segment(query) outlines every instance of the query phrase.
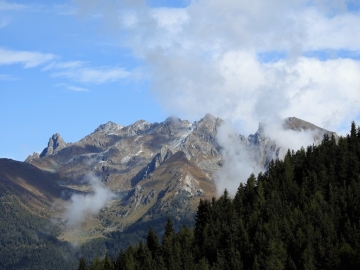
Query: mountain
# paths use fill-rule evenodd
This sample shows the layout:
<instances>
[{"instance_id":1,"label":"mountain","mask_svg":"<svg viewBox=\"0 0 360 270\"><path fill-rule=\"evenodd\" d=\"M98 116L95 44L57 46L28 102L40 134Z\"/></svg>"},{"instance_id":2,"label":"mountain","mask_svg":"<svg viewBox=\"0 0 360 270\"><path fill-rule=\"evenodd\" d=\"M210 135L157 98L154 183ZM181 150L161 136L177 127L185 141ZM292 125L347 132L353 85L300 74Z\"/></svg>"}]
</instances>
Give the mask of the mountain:
<instances>
[{"instance_id":1,"label":"mountain","mask_svg":"<svg viewBox=\"0 0 360 270\"><path fill-rule=\"evenodd\" d=\"M24 163L5 159L0 160L0 185L11 186L23 201L59 221L63 231L59 239L66 241L82 243L110 232L123 231L133 224L148 222L170 216L175 217L179 220L192 217L200 200L211 198L217 194L214 178L225 162L222 155L223 147L217 140L217 134L224 120L208 114L193 123L173 117L167 118L163 123L149 123L141 119L128 127L111 122L101 125L78 142L66 143L58 133L51 136L47 146L41 153L30 155ZM239 134L235 143L243 145L253 162L266 169L271 159L283 158L287 150L282 145L278 138L270 137L266 124L260 123L257 132L247 137ZM64 215L72 208L77 209L73 199L74 194L92 196L97 192L92 181L88 181L89 173L111 192L108 198L104 198L99 212L86 215L74 232L74 226L69 226L71 217ZM338 138L336 134L299 119L292 117L284 120L281 129L294 132L311 131L315 144L326 134Z\"/></svg>"},{"instance_id":2,"label":"mountain","mask_svg":"<svg viewBox=\"0 0 360 270\"><path fill-rule=\"evenodd\" d=\"M174 215L179 217L183 214L194 211L201 198L212 198L215 194L215 186L211 175L221 167L221 158L216 140L217 130L223 121L210 115L206 115L202 120L193 123L175 118L169 118L161 123L150 123L140 120L131 125L126 127L110 122L99 126L93 133L74 143L66 144L59 134L52 136L42 154L29 156L25 162L46 172L58 175L57 184L78 191L90 191L91 187L83 181L87 174L91 172L103 182L116 196L101 213L100 218L101 222L96 224L96 230L118 230L127 226L142 218L149 219L159 216ZM62 142L55 148L57 142Z\"/></svg>"},{"instance_id":3,"label":"mountain","mask_svg":"<svg viewBox=\"0 0 360 270\"><path fill-rule=\"evenodd\" d=\"M181 228L182 224L194 226L194 214L201 199L209 199L217 195L214 179L220 169L224 167L224 147L217 138L224 120L209 114L194 123L172 117L160 123L149 123L141 119L128 127L111 122L101 125L88 135L77 142L66 143L58 132L50 137L47 147L39 154L35 153L22 162L6 159L0 159L1 210L3 214L0 222L3 226L1 243L15 242L9 245L3 244L1 254L17 254L15 259L8 260L0 266L7 269L25 269L33 260L23 258L38 257L47 248L59 258L62 256L72 258L67 261L68 265L74 265L74 256L85 256L89 258L97 254L116 252L120 249L145 237L149 226L153 227L157 233L161 233L167 217L173 217L175 228ZM268 125L260 123L257 131L247 137L239 134L229 147L241 145L240 151L246 151L250 159L260 167L266 168L272 159L283 158L287 150L282 143L283 137L271 133ZM288 137L303 133L312 136L313 143L318 143L324 135L339 137L334 133L323 129L305 121L293 117L283 120L281 130L289 130ZM76 252L72 251L68 243L82 244ZM58 264L53 265L53 269L61 269L64 262L58 258ZM15 251L19 242L27 242L22 246L24 251ZM19 233L14 237L14 227L16 223ZM46 269L46 262L38 269Z\"/></svg>"},{"instance_id":4,"label":"mountain","mask_svg":"<svg viewBox=\"0 0 360 270\"><path fill-rule=\"evenodd\" d=\"M59 188L86 193L93 192L92 185L84 180L89 173L93 173L109 189L115 194L97 216L97 222L89 221L84 223L84 231L91 231L102 232L98 236L105 232L122 230L137 221L145 221L167 216L174 216L180 219L184 216L195 211L200 199L210 198L216 195L216 187L214 181L214 175L222 166L224 161L221 154L222 147L217 141L216 137L223 120L209 114L194 123L173 117L167 119L161 123L150 123L140 120L131 125L125 127L112 122L101 125L92 132L76 143L65 143L60 134L56 134L51 137L47 146L40 155L30 155L25 162L47 173L54 175ZM282 158L287 151L266 133L266 125L260 123L259 128L256 133L247 137L239 134L237 143L244 145L244 151L251 153L251 158L261 167L266 167L271 159ZM324 134L336 134L299 119L292 117L284 120L282 127L286 130L313 132L314 141L320 141ZM64 240L74 240L74 235L65 233L62 236ZM79 242L95 236L84 233L80 237Z\"/></svg>"}]
</instances>

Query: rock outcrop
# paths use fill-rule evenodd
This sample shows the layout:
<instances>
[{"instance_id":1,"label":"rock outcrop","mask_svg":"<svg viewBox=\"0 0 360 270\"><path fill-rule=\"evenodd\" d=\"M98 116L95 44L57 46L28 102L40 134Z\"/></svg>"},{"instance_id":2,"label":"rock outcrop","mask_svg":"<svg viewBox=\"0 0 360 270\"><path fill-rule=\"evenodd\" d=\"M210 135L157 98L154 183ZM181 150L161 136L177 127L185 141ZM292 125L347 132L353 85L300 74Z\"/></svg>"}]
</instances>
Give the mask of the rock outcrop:
<instances>
[{"instance_id":1,"label":"rock outcrop","mask_svg":"<svg viewBox=\"0 0 360 270\"><path fill-rule=\"evenodd\" d=\"M49 139L48 146L41 152L40 157L45 157L45 156L54 154L66 147L67 145L61 137L60 134L56 133L57 134L51 135L53 136Z\"/></svg>"}]
</instances>

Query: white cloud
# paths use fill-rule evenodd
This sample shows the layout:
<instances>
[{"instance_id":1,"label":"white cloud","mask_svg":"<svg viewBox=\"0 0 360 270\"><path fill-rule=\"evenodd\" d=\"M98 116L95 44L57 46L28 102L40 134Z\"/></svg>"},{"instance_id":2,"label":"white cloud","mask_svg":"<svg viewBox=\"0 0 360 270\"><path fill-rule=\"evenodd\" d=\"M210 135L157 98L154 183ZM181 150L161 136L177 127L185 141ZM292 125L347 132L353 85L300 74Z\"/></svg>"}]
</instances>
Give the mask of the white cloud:
<instances>
[{"instance_id":1,"label":"white cloud","mask_svg":"<svg viewBox=\"0 0 360 270\"><path fill-rule=\"evenodd\" d=\"M5 65L22 64L26 68L31 68L47 64L42 70L45 71L52 71L52 76L57 77L65 77L79 82L101 84L109 82L114 82L127 77L131 74L123 68L119 67L90 67L87 62L79 61L52 62L59 57L52 54L47 54L39 52L13 50L2 48L0 46L0 66Z\"/></svg>"},{"instance_id":2,"label":"white cloud","mask_svg":"<svg viewBox=\"0 0 360 270\"><path fill-rule=\"evenodd\" d=\"M0 81L10 81L19 80L21 79L12 75L6 74L0 74Z\"/></svg>"},{"instance_id":3,"label":"white cloud","mask_svg":"<svg viewBox=\"0 0 360 270\"><path fill-rule=\"evenodd\" d=\"M360 22L359 12L346 12L346 1L315 1L310 4L304 0L277 0L273 1L257 0L249 2L234 0L203 0L193 1L184 9L164 8L150 8L139 1L92 1L90 6L87 1L76 0L83 14L101 14L106 26L118 33L125 33L120 39L123 46L131 48L137 56L145 60L152 90L172 114L178 114L191 119L202 117L207 112L228 119L242 122L243 133L250 133L256 129L258 121L265 121L292 116L304 119L329 129L336 129L360 114L359 100L360 86L359 61L352 59L336 59L324 61L314 58L305 58L302 52L330 50L360 51ZM264 63L258 59L257 53L269 53L274 52L284 52L287 58L276 62Z\"/></svg>"},{"instance_id":4,"label":"white cloud","mask_svg":"<svg viewBox=\"0 0 360 270\"><path fill-rule=\"evenodd\" d=\"M0 28L3 28L7 26L10 22L11 21L7 18L0 18Z\"/></svg>"},{"instance_id":5,"label":"white cloud","mask_svg":"<svg viewBox=\"0 0 360 270\"><path fill-rule=\"evenodd\" d=\"M216 172L214 179L217 190L217 195L221 195L224 191L224 188L228 190L230 197L235 195L240 183L246 183L247 180L251 173L257 174L264 169L260 168L253 158L247 147L240 142L237 133L230 123L226 122L219 127L216 139L221 147L221 152L224 162L224 164L222 168Z\"/></svg>"},{"instance_id":6,"label":"white cloud","mask_svg":"<svg viewBox=\"0 0 360 270\"><path fill-rule=\"evenodd\" d=\"M69 61L65 62L54 62L50 63L41 70L46 71L54 69L68 69L81 68L87 62L79 61Z\"/></svg>"},{"instance_id":7,"label":"white cloud","mask_svg":"<svg viewBox=\"0 0 360 270\"><path fill-rule=\"evenodd\" d=\"M11 50L3 48L0 48L0 65L22 64L25 68L30 68L38 66L46 63L56 58L56 56L52 54L46 54L38 52L24 51Z\"/></svg>"},{"instance_id":8,"label":"white cloud","mask_svg":"<svg viewBox=\"0 0 360 270\"><path fill-rule=\"evenodd\" d=\"M61 15L66 15L64 16L71 15L75 15L77 14L77 10L73 5L67 4L54 4L53 8L55 12Z\"/></svg>"},{"instance_id":9,"label":"white cloud","mask_svg":"<svg viewBox=\"0 0 360 270\"><path fill-rule=\"evenodd\" d=\"M114 82L122 79L127 77L131 74L123 68L119 67L91 67L87 62L79 61L68 61L66 62L55 62L51 63L43 68L44 71L52 71L52 76L57 77L64 77L76 81L83 83L90 83L101 84L109 82Z\"/></svg>"},{"instance_id":10,"label":"white cloud","mask_svg":"<svg viewBox=\"0 0 360 270\"><path fill-rule=\"evenodd\" d=\"M333 49L337 50L342 49L358 51L360 50L360 35L354 34L360 30L360 12L350 13L342 13L336 16L331 17L327 16L322 16L317 10L310 9L303 12L303 17L306 21L308 33L306 40L304 40L304 48L308 50L312 50Z\"/></svg>"},{"instance_id":11,"label":"white cloud","mask_svg":"<svg viewBox=\"0 0 360 270\"><path fill-rule=\"evenodd\" d=\"M69 61L67 62L54 62L50 64L43 68L44 71L52 71L52 76L57 77L63 77L68 78L75 81L83 83L90 83L101 84L109 82L113 82L118 81L127 77L131 74L123 68L119 67L90 67L87 62L77 61Z\"/></svg>"},{"instance_id":12,"label":"white cloud","mask_svg":"<svg viewBox=\"0 0 360 270\"><path fill-rule=\"evenodd\" d=\"M9 10L15 10L24 9L28 8L28 6L21 4L20 4L13 2L4 1L0 1L0 11Z\"/></svg>"},{"instance_id":13,"label":"white cloud","mask_svg":"<svg viewBox=\"0 0 360 270\"><path fill-rule=\"evenodd\" d=\"M89 91L89 89L80 87L72 86L68 86L67 89L72 91L79 92L85 92Z\"/></svg>"},{"instance_id":14,"label":"white cloud","mask_svg":"<svg viewBox=\"0 0 360 270\"><path fill-rule=\"evenodd\" d=\"M60 83L53 86L58 87L64 89L65 89L76 92L86 92L91 91L87 88L76 86L70 85L66 83Z\"/></svg>"},{"instance_id":15,"label":"white cloud","mask_svg":"<svg viewBox=\"0 0 360 270\"><path fill-rule=\"evenodd\" d=\"M96 68L84 67L79 68L73 68L62 71L52 73L53 77L65 77L79 82L86 83L90 83L101 84L109 82L114 82L124 78L128 76L129 72L122 68L112 67L104 67Z\"/></svg>"},{"instance_id":16,"label":"white cloud","mask_svg":"<svg viewBox=\"0 0 360 270\"><path fill-rule=\"evenodd\" d=\"M84 195L78 194L73 194L70 200L70 204L68 204L62 217L65 222L67 222L67 226L74 227L81 225L81 223L85 221L85 219L97 214L111 199L116 196L102 183L100 179L93 174L89 173L85 178L85 181L89 183L92 189L92 193Z\"/></svg>"}]
</instances>

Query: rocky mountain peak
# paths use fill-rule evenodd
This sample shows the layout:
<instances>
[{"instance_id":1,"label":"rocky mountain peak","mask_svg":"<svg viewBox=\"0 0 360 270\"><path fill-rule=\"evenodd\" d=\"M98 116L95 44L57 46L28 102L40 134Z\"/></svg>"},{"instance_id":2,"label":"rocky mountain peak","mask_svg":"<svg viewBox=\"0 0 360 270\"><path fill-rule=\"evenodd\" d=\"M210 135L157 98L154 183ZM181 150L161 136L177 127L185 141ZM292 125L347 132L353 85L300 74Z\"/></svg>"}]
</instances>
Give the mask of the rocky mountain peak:
<instances>
[{"instance_id":1,"label":"rocky mountain peak","mask_svg":"<svg viewBox=\"0 0 360 270\"><path fill-rule=\"evenodd\" d=\"M124 127L123 131L129 136L135 135L137 134L141 134L145 132L149 129L151 128L151 124L144 120L139 120L134 123L134 124Z\"/></svg>"},{"instance_id":2,"label":"rocky mountain peak","mask_svg":"<svg viewBox=\"0 0 360 270\"><path fill-rule=\"evenodd\" d=\"M217 122L216 121L217 118L211 114L209 113L208 113L203 117L205 118L201 118L205 121Z\"/></svg>"},{"instance_id":3,"label":"rocky mountain peak","mask_svg":"<svg viewBox=\"0 0 360 270\"><path fill-rule=\"evenodd\" d=\"M55 133L57 134L52 135L51 139L50 137L48 144L48 147L45 148L40 155L40 157L45 157L45 156L54 154L67 146L67 145L62 138L59 133Z\"/></svg>"},{"instance_id":4,"label":"rocky mountain peak","mask_svg":"<svg viewBox=\"0 0 360 270\"><path fill-rule=\"evenodd\" d=\"M333 134L337 140L339 137L336 133L322 128L315 125L306 121L299 119L295 117L289 117L285 119L284 118L283 125L284 129L290 129L296 131L304 131L308 130L317 132L314 139L319 143L322 139L323 135L326 134L330 136L330 138Z\"/></svg>"},{"instance_id":5,"label":"rocky mountain peak","mask_svg":"<svg viewBox=\"0 0 360 270\"><path fill-rule=\"evenodd\" d=\"M262 122L260 122L259 125L258 129L256 133L260 136L263 137L265 136L265 132L266 124Z\"/></svg>"},{"instance_id":6,"label":"rocky mountain peak","mask_svg":"<svg viewBox=\"0 0 360 270\"><path fill-rule=\"evenodd\" d=\"M215 139L217 132L218 129L223 122L222 118L217 118L211 115L211 114L207 114L199 121L194 123L195 128L194 129L194 134L200 138L202 140L206 142L211 142L215 143Z\"/></svg>"},{"instance_id":7,"label":"rocky mountain peak","mask_svg":"<svg viewBox=\"0 0 360 270\"><path fill-rule=\"evenodd\" d=\"M177 117L171 116L172 117L168 117L164 122L164 123L171 124L175 124L182 121L181 120L181 119Z\"/></svg>"},{"instance_id":8,"label":"rocky mountain peak","mask_svg":"<svg viewBox=\"0 0 360 270\"><path fill-rule=\"evenodd\" d=\"M38 159L40 157L39 153L35 152L33 152L33 154L28 156L25 161L25 162L29 162L33 159Z\"/></svg>"},{"instance_id":9,"label":"rocky mountain peak","mask_svg":"<svg viewBox=\"0 0 360 270\"><path fill-rule=\"evenodd\" d=\"M144 120L139 120L137 121L133 124L131 125L134 129L143 130L147 129L150 125L151 124Z\"/></svg>"},{"instance_id":10,"label":"rocky mountain peak","mask_svg":"<svg viewBox=\"0 0 360 270\"><path fill-rule=\"evenodd\" d=\"M109 122L105 124L101 124L97 129L95 129L94 133L96 132L113 133L117 131L119 131L124 127L121 125L119 125L111 121L109 121Z\"/></svg>"},{"instance_id":11,"label":"rocky mountain peak","mask_svg":"<svg viewBox=\"0 0 360 270\"><path fill-rule=\"evenodd\" d=\"M283 127L286 129L291 129L296 131L307 130L316 130L314 129L325 130L313 124L303 120L299 119L295 117L287 117L289 118L285 118L283 122Z\"/></svg>"}]
</instances>

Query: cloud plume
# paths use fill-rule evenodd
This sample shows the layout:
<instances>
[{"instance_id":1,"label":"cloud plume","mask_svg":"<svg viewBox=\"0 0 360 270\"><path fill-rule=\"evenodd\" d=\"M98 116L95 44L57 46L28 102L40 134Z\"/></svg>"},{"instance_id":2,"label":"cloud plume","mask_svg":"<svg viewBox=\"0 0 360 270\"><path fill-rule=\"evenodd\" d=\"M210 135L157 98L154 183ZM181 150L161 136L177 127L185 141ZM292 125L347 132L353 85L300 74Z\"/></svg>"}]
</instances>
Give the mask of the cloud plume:
<instances>
[{"instance_id":1,"label":"cloud plume","mask_svg":"<svg viewBox=\"0 0 360 270\"><path fill-rule=\"evenodd\" d=\"M64 214L62 216L63 221L65 221L67 226L71 227L75 227L80 225L88 218L92 216L97 214L115 195L102 183L100 179L93 174L89 173L84 179L87 183L91 185L92 192L88 194L84 195L80 194L73 194L70 200L70 203L66 206Z\"/></svg>"},{"instance_id":2,"label":"cloud plume","mask_svg":"<svg viewBox=\"0 0 360 270\"><path fill-rule=\"evenodd\" d=\"M0 65L22 64L25 68L31 68L39 66L49 62L50 61L56 58L56 56L52 54L36 52L28 51L23 51L11 50L4 48L0 48Z\"/></svg>"},{"instance_id":3,"label":"cloud plume","mask_svg":"<svg viewBox=\"0 0 360 270\"><path fill-rule=\"evenodd\" d=\"M247 178L251 175L251 173L257 174L265 169L258 165L252 154L245 144L241 143L238 135L231 123L226 122L221 125L218 131L216 138L221 148L221 152L224 162L223 167L217 171L214 178L217 190L217 196L221 195L226 188L230 196L234 196L235 195L240 183L246 183Z\"/></svg>"}]
</instances>

